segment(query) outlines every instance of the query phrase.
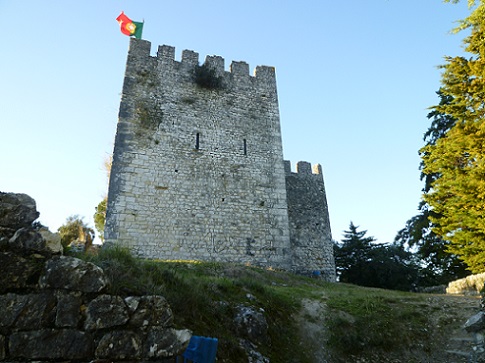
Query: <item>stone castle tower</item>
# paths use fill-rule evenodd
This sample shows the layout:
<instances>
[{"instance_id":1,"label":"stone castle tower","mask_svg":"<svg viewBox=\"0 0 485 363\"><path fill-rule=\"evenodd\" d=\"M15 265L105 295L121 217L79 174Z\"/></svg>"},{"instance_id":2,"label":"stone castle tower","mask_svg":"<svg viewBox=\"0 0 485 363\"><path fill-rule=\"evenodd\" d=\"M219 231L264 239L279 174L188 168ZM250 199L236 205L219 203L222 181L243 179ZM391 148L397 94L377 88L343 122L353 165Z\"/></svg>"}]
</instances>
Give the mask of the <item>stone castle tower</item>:
<instances>
[{"instance_id":1,"label":"stone castle tower","mask_svg":"<svg viewBox=\"0 0 485 363\"><path fill-rule=\"evenodd\" d=\"M105 231L106 242L119 244L130 248L137 256L158 259L227 261L279 268L305 274L320 272L326 280L335 281L335 269L327 204L321 167L303 162L298 163L296 173L292 172L289 162L283 160L283 156L275 73L272 67L260 66L256 68L254 76L250 76L248 63L232 62L229 73L224 68L224 59L218 56L208 56L203 65L199 65L198 54L187 50L183 51L181 61L175 61L175 48L161 45L155 58L150 55L151 42L131 38L121 101L110 181Z\"/></svg>"}]
</instances>

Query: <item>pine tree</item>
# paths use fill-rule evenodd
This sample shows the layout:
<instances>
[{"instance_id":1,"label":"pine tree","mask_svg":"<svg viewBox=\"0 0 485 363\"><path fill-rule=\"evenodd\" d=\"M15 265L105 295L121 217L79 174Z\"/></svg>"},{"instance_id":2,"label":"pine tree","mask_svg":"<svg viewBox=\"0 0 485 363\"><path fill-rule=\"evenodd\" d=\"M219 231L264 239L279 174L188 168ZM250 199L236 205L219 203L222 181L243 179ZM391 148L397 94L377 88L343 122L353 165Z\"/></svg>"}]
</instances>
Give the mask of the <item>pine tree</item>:
<instances>
[{"instance_id":1,"label":"pine tree","mask_svg":"<svg viewBox=\"0 0 485 363\"><path fill-rule=\"evenodd\" d=\"M417 267L411 253L404 250L403 247L397 244L385 244L375 243L374 237L366 237L367 231L358 231L358 227L351 222L348 231L344 231L344 239L339 243L334 243L334 253L338 277L341 282L351 283L363 286L402 290L411 290L417 280Z\"/></svg>"},{"instance_id":2,"label":"pine tree","mask_svg":"<svg viewBox=\"0 0 485 363\"><path fill-rule=\"evenodd\" d=\"M341 244L335 244L334 252L337 274L341 282L347 282L367 286L367 282L369 278L366 273L367 270L366 265L370 262L369 255L372 248L371 243L376 240L372 237L365 237L367 231L357 231L359 227L350 222L349 230L344 232L344 239L342 239Z\"/></svg>"}]
</instances>

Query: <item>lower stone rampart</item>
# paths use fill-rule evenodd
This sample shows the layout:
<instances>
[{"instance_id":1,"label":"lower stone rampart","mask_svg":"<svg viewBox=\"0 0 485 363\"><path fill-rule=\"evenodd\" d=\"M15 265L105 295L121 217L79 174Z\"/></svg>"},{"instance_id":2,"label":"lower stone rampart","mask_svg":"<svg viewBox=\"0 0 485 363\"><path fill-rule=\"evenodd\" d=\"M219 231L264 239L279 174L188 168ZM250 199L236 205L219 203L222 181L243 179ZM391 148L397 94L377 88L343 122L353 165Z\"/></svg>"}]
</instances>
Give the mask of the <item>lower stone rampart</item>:
<instances>
[{"instance_id":1,"label":"lower stone rampart","mask_svg":"<svg viewBox=\"0 0 485 363\"><path fill-rule=\"evenodd\" d=\"M107 294L106 289L109 282L102 269L95 265L76 258L53 253L40 233L30 227L37 215L34 201L21 215L10 218L0 214L0 264L2 271L0 278L0 361L20 361L24 362L43 361L71 361L85 362L102 360L108 362L128 361L133 362L149 361L161 362L182 352L191 338L191 332L187 330L174 330L173 325L173 314L166 300L161 296L132 296L124 297ZM0 193L0 211L7 200L10 204L18 200L20 206L25 206L25 195ZM8 221L24 221L19 225Z\"/></svg>"}]
</instances>

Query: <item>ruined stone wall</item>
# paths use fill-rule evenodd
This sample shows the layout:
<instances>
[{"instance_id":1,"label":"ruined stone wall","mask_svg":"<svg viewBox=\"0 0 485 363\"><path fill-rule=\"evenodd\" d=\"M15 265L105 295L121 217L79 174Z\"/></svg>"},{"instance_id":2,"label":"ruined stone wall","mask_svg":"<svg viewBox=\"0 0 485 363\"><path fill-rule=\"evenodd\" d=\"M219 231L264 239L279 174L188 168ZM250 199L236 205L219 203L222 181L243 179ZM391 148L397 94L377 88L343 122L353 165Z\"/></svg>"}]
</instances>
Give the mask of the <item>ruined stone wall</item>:
<instances>
[{"instance_id":1,"label":"ruined stone wall","mask_svg":"<svg viewBox=\"0 0 485 363\"><path fill-rule=\"evenodd\" d=\"M232 62L229 72L224 70L224 59L216 56L207 58L203 67L199 66L198 53L183 50L181 61L176 61L174 47L160 46L156 57L150 56L150 42L142 40L131 39L119 115L109 192L105 236L107 243L116 242L129 247L139 256L152 258L175 259L198 259L247 263L290 269L291 260L284 168L275 74L273 67L257 67L254 76L249 75L249 65L243 62Z\"/></svg>"},{"instance_id":2,"label":"ruined stone wall","mask_svg":"<svg viewBox=\"0 0 485 363\"><path fill-rule=\"evenodd\" d=\"M95 265L73 257L63 256L47 242L42 233L32 228L32 223L38 216L33 199L24 194L0 193L0 361L16 362L87 362L96 361L165 362L166 358L176 356L184 350L190 340L191 332L187 330L177 330L173 328L173 314L166 300L161 296L133 296L123 297L106 293L109 281L102 269Z\"/></svg>"},{"instance_id":3,"label":"ruined stone wall","mask_svg":"<svg viewBox=\"0 0 485 363\"><path fill-rule=\"evenodd\" d=\"M480 295L480 294L484 288L485 278L485 273L470 275L464 278L456 280L450 282L446 288L446 294L455 294L476 295Z\"/></svg>"},{"instance_id":4,"label":"ruined stone wall","mask_svg":"<svg viewBox=\"0 0 485 363\"><path fill-rule=\"evenodd\" d=\"M292 248L292 270L299 273L308 275L318 271L328 281L336 281L334 256L329 216L322 170L320 165L316 164L313 169L309 162L297 162L296 172L291 172L291 166L289 161L285 161L287 196L290 233Z\"/></svg>"}]
</instances>

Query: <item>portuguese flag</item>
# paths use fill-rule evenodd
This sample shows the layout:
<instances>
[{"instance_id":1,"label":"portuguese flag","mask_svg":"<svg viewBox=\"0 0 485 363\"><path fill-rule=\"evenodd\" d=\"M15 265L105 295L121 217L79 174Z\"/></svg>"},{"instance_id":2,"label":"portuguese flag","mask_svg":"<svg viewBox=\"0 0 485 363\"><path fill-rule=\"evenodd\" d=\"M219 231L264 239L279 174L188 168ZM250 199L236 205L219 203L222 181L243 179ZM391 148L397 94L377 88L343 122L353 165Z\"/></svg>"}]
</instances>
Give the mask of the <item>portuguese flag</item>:
<instances>
[{"instance_id":1,"label":"portuguese flag","mask_svg":"<svg viewBox=\"0 0 485 363\"><path fill-rule=\"evenodd\" d=\"M143 27L143 22L137 22L133 21L125 15L123 11L121 13L116 19L120 25L122 33L128 36L133 36L138 39L141 39Z\"/></svg>"}]
</instances>

